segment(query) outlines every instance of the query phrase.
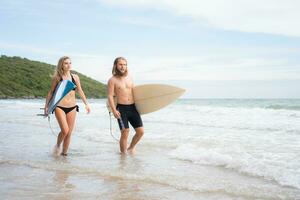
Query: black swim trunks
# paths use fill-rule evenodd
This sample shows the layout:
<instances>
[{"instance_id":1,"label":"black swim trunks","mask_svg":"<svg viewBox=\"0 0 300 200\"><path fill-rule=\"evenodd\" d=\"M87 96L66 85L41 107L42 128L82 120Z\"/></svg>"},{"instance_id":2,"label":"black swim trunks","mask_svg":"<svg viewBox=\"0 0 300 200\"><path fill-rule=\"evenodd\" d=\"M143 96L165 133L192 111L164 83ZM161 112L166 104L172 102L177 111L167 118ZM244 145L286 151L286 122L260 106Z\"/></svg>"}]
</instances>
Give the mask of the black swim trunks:
<instances>
[{"instance_id":1,"label":"black swim trunks","mask_svg":"<svg viewBox=\"0 0 300 200\"><path fill-rule=\"evenodd\" d=\"M120 113L122 118L118 119L118 122L120 130L125 129L123 128L128 129L129 127L128 121L129 122L133 127L134 128L142 127L143 125L142 119L141 119L140 115L136 109L135 104L125 105L121 104L117 104L116 108Z\"/></svg>"}]
</instances>

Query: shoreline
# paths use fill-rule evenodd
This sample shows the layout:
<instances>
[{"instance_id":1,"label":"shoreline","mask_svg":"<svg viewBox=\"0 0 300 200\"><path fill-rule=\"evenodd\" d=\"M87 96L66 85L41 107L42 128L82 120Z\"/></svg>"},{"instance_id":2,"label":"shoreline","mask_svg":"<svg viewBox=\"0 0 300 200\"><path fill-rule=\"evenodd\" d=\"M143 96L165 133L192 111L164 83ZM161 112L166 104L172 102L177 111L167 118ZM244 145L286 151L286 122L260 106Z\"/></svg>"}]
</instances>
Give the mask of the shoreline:
<instances>
[{"instance_id":1,"label":"shoreline","mask_svg":"<svg viewBox=\"0 0 300 200\"><path fill-rule=\"evenodd\" d=\"M0 100L23 100L21 99L26 100L39 100L47 98L45 97L34 97L30 96L16 97L9 97L11 96L7 97L1 97L0 95ZM88 99L92 99L99 100L108 98L106 97L102 97L100 98L86 98ZM75 98L78 100L80 100L80 98Z\"/></svg>"}]
</instances>

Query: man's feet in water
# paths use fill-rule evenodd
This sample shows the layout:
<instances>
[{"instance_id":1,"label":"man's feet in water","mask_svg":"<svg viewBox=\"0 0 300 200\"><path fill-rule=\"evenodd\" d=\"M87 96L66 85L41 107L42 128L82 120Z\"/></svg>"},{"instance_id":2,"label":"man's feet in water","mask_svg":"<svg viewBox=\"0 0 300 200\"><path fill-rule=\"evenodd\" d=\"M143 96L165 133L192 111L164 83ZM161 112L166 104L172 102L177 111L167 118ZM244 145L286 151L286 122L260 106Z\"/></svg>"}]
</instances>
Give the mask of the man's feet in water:
<instances>
[{"instance_id":1,"label":"man's feet in water","mask_svg":"<svg viewBox=\"0 0 300 200\"><path fill-rule=\"evenodd\" d=\"M127 153L132 154L136 153L135 152L135 148L128 148L127 151Z\"/></svg>"},{"instance_id":2,"label":"man's feet in water","mask_svg":"<svg viewBox=\"0 0 300 200\"><path fill-rule=\"evenodd\" d=\"M59 146L55 145L53 148L53 155L56 156L60 156L61 154L61 148Z\"/></svg>"}]
</instances>

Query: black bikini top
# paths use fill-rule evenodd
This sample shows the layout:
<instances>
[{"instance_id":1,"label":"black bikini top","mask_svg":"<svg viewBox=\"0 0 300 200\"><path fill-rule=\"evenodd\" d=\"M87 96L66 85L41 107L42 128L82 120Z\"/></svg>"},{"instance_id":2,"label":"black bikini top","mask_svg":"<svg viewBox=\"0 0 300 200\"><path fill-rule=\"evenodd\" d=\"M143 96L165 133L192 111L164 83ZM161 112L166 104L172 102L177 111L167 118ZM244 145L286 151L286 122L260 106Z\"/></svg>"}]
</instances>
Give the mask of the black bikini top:
<instances>
[{"instance_id":1,"label":"black bikini top","mask_svg":"<svg viewBox=\"0 0 300 200\"><path fill-rule=\"evenodd\" d=\"M77 86L74 78L73 79L73 75L71 73L72 82L73 82L75 86ZM61 82L63 80L61 77ZM71 89L75 91L75 87L74 89Z\"/></svg>"}]
</instances>

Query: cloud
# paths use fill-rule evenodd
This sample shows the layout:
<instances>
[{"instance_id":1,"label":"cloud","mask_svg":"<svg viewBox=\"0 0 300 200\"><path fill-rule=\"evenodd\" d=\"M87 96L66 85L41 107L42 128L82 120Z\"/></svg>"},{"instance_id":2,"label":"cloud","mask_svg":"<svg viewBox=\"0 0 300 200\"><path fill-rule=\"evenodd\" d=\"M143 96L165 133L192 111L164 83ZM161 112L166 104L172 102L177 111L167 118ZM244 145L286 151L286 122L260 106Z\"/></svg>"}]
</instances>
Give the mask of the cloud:
<instances>
[{"instance_id":1,"label":"cloud","mask_svg":"<svg viewBox=\"0 0 300 200\"><path fill-rule=\"evenodd\" d=\"M124 55L127 59L130 72L136 81L147 80L260 80L299 79L300 75L300 70L298 60L293 61L287 57L278 57L266 58L264 55L260 56L252 53L254 52L258 53L258 49L253 49L248 51L249 56L245 53L230 52L229 50L218 49L223 53L219 54L214 51L199 55L199 51L197 54L183 55L143 55L134 53L130 53ZM43 62L49 62L56 65L58 58L64 55L71 56L73 63L73 69L97 80L105 82L111 75L112 64L115 57L114 55L99 53L84 53L49 49L23 44L11 44L0 42L0 48L13 50L31 59L39 60ZM35 56L30 56L31 52ZM262 51L268 51L266 48ZM291 52L295 51L291 48Z\"/></svg>"},{"instance_id":2,"label":"cloud","mask_svg":"<svg viewBox=\"0 0 300 200\"><path fill-rule=\"evenodd\" d=\"M145 9L153 9L162 11L166 11L179 16L189 17L193 19L195 23L201 26L206 26L218 29L256 33L264 33L300 37L300 24L298 19L300 18L300 1L296 0L266 0L262 1L256 0L212 0L208 1L204 0L154 0L103 0L101 1L114 6L124 6L128 8Z\"/></svg>"},{"instance_id":3,"label":"cloud","mask_svg":"<svg viewBox=\"0 0 300 200\"><path fill-rule=\"evenodd\" d=\"M29 45L21 44L20 43L18 44L10 43L0 42L0 48L4 49L8 49L22 51L30 52L38 54L49 55L54 55L59 56L57 55L62 55L62 52L55 50L53 50L42 48Z\"/></svg>"},{"instance_id":4,"label":"cloud","mask_svg":"<svg viewBox=\"0 0 300 200\"><path fill-rule=\"evenodd\" d=\"M21 55L27 58L44 62L55 65L60 57L65 55L71 57L72 61L73 69L88 76L98 80L104 80L111 75L111 64L113 58L109 55L93 53L92 54L70 51L66 51L54 49L50 49L45 47L39 47L31 45L25 44L19 44L0 42L0 49L2 50L1 54L8 54L3 52L13 51L15 53L11 56Z\"/></svg>"},{"instance_id":5,"label":"cloud","mask_svg":"<svg viewBox=\"0 0 300 200\"><path fill-rule=\"evenodd\" d=\"M168 57L164 56L160 57L157 56L153 57L150 56L141 58L131 56L129 60L133 60L129 64L130 71L136 79L141 80L278 80L282 79L291 80L300 78L300 69L297 61L292 62L287 58L274 58L270 59L262 56L245 56L226 54L228 55L218 56L212 54L203 56L194 56Z\"/></svg>"}]
</instances>

